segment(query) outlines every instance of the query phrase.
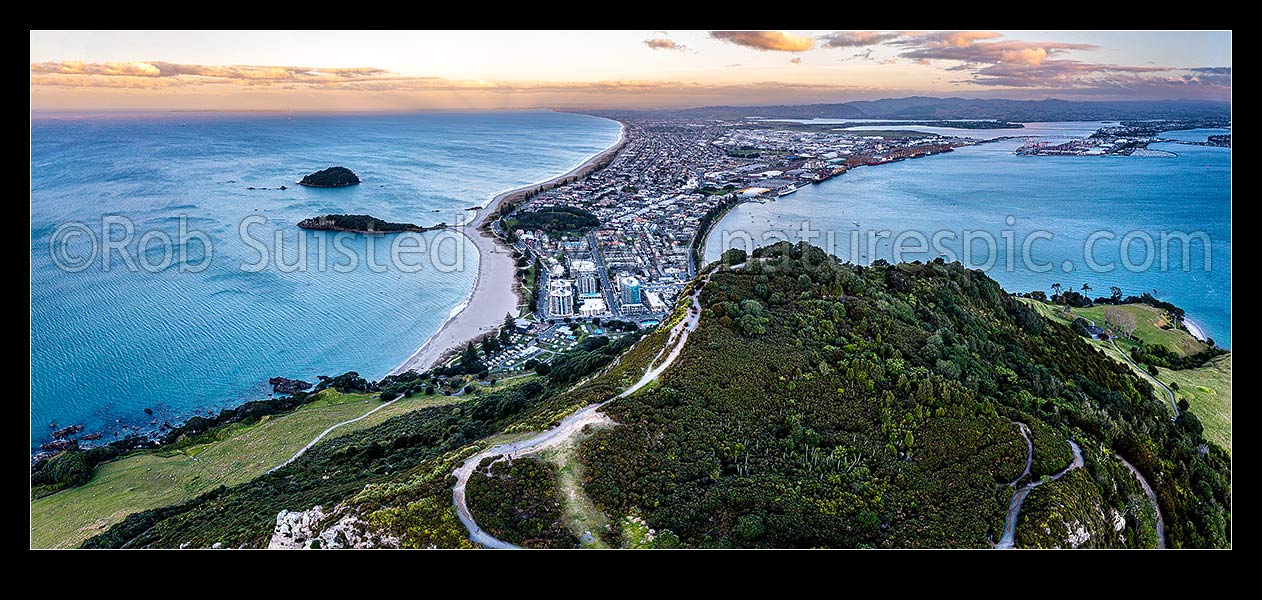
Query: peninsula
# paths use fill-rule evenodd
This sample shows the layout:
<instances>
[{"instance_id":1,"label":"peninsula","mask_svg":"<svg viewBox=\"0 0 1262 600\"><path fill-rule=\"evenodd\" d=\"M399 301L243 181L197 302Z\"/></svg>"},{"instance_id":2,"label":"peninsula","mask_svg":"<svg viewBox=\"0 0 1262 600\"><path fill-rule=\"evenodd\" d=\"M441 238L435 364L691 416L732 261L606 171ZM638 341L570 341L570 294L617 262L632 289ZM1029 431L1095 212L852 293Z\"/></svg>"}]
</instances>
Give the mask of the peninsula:
<instances>
[{"instance_id":1,"label":"peninsula","mask_svg":"<svg viewBox=\"0 0 1262 600\"><path fill-rule=\"evenodd\" d=\"M502 214L501 209L514 207L533 195L568 182L580 180L599 168L606 166L627 142L627 127L623 122L619 137L612 146L588 159L571 171L543 182L532 184L500 193L484 206L475 210L470 218L456 229L465 234L478 250L478 275L473 288L464 302L457 306L442 327L411 356L390 373L397 374L413 371L423 372L435 366L443 356L456 353L466 342L501 326L505 314L519 316L518 297L514 290L516 268L512 256L512 250L491 229L491 223Z\"/></svg>"}]
</instances>

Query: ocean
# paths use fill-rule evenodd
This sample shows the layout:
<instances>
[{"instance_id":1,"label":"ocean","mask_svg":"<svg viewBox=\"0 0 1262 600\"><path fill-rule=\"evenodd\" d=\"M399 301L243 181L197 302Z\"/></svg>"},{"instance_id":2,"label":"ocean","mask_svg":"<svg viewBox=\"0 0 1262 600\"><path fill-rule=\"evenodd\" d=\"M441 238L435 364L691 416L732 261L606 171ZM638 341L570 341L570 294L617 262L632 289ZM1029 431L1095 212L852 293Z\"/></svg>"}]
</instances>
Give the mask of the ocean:
<instances>
[{"instance_id":1,"label":"ocean","mask_svg":"<svg viewBox=\"0 0 1262 600\"><path fill-rule=\"evenodd\" d=\"M380 378L424 343L468 294L478 271L473 244L450 232L428 232L391 246L396 236L371 237L300 230L294 225L304 218L330 213L368 214L382 219L424 225L459 222L499 192L560 175L617 141L619 124L597 117L544 111L347 115L180 113L79 116L37 115L31 125L31 432L34 446L48 439L51 425L85 424L85 432L103 431L105 443L134 429L152 429L150 421L173 423L270 395L269 376L307 379L354 370L370 380ZM352 169L363 183L346 188L311 188L295 185L304 175L336 164ZM106 253L107 238L128 242ZM404 246L425 244L425 253Z\"/></svg>"},{"instance_id":2,"label":"ocean","mask_svg":"<svg viewBox=\"0 0 1262 600\"><path fill-rule=\"evenodd\" d=\"M894 260L895 241L901 235L902 260L931 260L948 251L973 268L981 268L1011 292L1042 290L1050 294L1053 284L1094 296L1108 296L1110 286L1117 286L1127 295L1148 293L1179 306L1221 347L1231 346L1231 149L1167 143L1151 147L1176 153L1178 157L1022 157L1012 153L1024 140L999 140L933 156L856 169L772 202L740 204L714 227L706 242L706 261L717 260L725 247L807 238L845 260L866 264L879 258ZM1030 123L1026 129L948 130L953 135L986 138L1009 135L1038 136L1053 140L1090 134L1104 123ZM1203 129L1162 133L1169 139L1199 141L1230 130ZM1190 240L1186 271L1180 233ZM970 254L965 257L965 235L972 237Z\"/></svg>"}]
</instances>

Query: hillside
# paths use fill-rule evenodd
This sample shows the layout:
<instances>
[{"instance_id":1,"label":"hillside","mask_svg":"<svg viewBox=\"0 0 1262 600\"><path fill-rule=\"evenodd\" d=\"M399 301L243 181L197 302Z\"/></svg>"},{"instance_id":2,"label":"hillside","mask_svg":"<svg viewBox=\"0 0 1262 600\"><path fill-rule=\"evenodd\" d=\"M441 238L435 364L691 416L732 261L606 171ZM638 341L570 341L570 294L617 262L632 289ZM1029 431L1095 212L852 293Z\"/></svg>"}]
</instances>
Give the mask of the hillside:
<instances>
[{"instance_id":1,"label":"hillside","mask_svg":"<svg viewBox=\"0 0 1262 600\"><path fill-rule=\"evenodd\" d=\"M1205 447L1194 415L1172 423L1146 383L1098 352L1066 327L1050 323L1005 293L982 273L944 264L855 267L836 264L816 248L798 249L782 244L763 252L770 262L715 275L702 293L703 323L676 365L653 390L611 405L607 411L620 426L597 434L583 448L587 493L616 520L638 514L652 528L671 531L689 546L985 547L998 539L1011 489L1004 484L1021 474L1026 450L1014 420L1029 424L1034 436L1033 479L1068 465L1067 438L1082 445L1088 477L1070 477L1030 493L1032 507L1055 503L1059 510L1024 513L1017 527L1017 546L1146 546L1154 537L1150 505L1115 453L1135 464L1158 491L1170 546L1225 545L1230 523L1228 463L1224 453ZM1071 486L1084 499L1071 504L1052 497ZM1047 522L1053 512L1060 521L1036 537L1030 524Z\"/></svg>"},{"instance_id":2,"label":"hillside","mask_svg":"<svg viewBox=\"0 0 1262 600\"><path fill-rule=\"evenodd\" d=\"M1016 489L1029 492L1010 529L1017 547L1207 547L1230 545L1230 464L1225 452L1203 441L1200 422L1189 412L1173 422L1145 379L1105 356L1066 326L1045 319L980 272L945 263L856 266L838 263L817 248L782 243L745 256L727 255L739 268L713 264L700 287L698 315L682 303L663 327L686 314L700 317L678 356L654 383L603 408L613 423L583 430L576 449L483 464L465 491L477 522L507 543L535 547L989 547L1000 542ZM670 343L659 328L611 363L609 354L571 359L583 370L472 398L460 406L422 409L318 445L293 464L247 483L218 490L181 506L134 515L86 544L93 547L342 546L469 547L469 535L452 506L453 469L490 446L522 440L580 407L609 399L643 374ZM1155 491L1159 514L1126 464L1132 464ZM282 509L288 512L275 537L271 532Z\"/></svg>"}]
</instances>

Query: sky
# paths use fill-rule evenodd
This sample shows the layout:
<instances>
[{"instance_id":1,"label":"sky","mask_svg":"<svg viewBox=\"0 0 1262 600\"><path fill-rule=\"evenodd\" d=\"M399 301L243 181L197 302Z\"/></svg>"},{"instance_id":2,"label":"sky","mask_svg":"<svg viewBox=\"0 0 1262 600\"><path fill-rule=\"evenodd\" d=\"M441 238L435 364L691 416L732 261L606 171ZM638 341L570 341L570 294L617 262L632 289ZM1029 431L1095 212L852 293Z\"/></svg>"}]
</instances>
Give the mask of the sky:
<instances>
[{"instance_id":1,"label":"sky","mask_svg":"<svg viewBox=\"0 0 1262 600\"><path fill-rule=\"evenodd\" d=\"M917 95L1026 99L1117 100L1186 99L1231 100L1231 32L1216 31L617 31L31 31L31 110L256 110L333 111L530 108L648 108L837 102Z\"/></svg>"}]
</instances>

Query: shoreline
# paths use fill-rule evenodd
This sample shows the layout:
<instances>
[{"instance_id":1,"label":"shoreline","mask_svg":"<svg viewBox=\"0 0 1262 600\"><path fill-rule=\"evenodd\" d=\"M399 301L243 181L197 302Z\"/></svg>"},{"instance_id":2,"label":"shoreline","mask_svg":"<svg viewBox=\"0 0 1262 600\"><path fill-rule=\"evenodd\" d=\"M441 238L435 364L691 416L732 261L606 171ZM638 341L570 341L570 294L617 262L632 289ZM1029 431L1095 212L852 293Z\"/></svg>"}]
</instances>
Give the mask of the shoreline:
<instances>
[{"instance_id":1,"label":"shoreline","mask_svg":"<svg viewBox=\"0 0 1262 600\"><path fill-rule=\"evenodd\" d=\"M511 257L513 250L487 228L491 220L505 200L572 177L581 177L591 172L598 163L615 154L623 147L627 138L627 125L619 121L620 129L618 139L607 148L591 156L565 173L546 180L499 192L490 201L462 223L448 228L458 231L473 243L478 253L479 260L478 271L473 287L435 333L405 360L387 373L394 376L414 369L418 373L431 369L447 355L472 340L500 326L505 313L520 317L518 310L519 294L514 287L516 280L516 267Z\"/></svg>"},{"instance_id":2,"label":"shoreline","mask_svg":"<svg viewBox=\"0 0 1262 600\"><path fill-rule=\"evenodd\" d=\"M1208 339L1204 332L1203 327L1197 322L1189 317L1185 314L1182 320L1187 332L1197 339L1203 342Z\"/></svg>"}]
</instances>

